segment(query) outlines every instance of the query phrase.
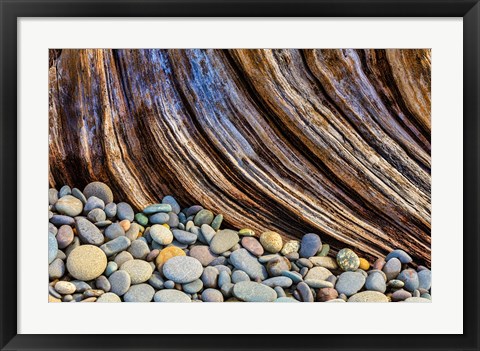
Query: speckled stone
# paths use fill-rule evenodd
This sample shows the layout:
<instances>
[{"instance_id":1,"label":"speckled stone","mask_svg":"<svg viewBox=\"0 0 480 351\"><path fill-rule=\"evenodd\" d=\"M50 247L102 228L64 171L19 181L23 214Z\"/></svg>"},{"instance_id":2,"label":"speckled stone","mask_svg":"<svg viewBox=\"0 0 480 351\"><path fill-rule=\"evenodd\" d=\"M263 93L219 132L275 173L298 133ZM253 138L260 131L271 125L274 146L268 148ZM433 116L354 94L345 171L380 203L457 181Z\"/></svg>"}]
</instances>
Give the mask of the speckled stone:
<instances>
[{"instance_id":1,"label":"speckled stone","mask_svg":"<svg viewBox=\"0 0 480 351\"><path fill-rule=\"evenodd\" d=\"M286 242L281 251L281 254L284 255L284 256L295 252L295 253L299 251L300 247L300 242L297 240L291 240L287 242Z\"/></svg>"},{"instance_id":2,"label":"speckled stone","mask_svg":"<svg viewBox=\"0 0 480 351\"><path fill-rule=\"evenodd\" d=\"M354 271L359 268L360 261L358 257L351 249L345 248L341 250L337 253L336 259L338 264L341 269L345 271Z\"/></svg>"},{"instance_id":3,"label":"speckled stone","mask_svg":"<svg viewBox=\"0 0 480 351\"><path fill-rule=\"evenodd\" d=\"M153 240L161 245L168 245L173 242L173 233L169 229L162 225L156 224L155 224L150 227L150 229L149 233L152 239Z\"/></svg>"},{"instance_id":4,"label":"speckled stone","mask_svg":"<svg viewBox=\"0 0 480 351\"><path fill-rule=\"evenodd\" d=\"M83 193L87 199L91 197L91 196L95 196L103 200L105 202L103 203L108 203L113 202L113 194L110 188L105 183L99 182L93 182L91 183L90 183L84 188Z\"/></svg>"},{"instance_id":5,"label":"speckled stone","mask_svg":"<svg viewBox=\"0 0 480 351\"><path fill-rule=\"evenodd\" d=\"M213 237L210 243L210 248L213 253L217 254L221 254L229 250L238 243L240 239L236 231L225 229L226 230L221 230L216 233Z\"/></svg>"},{"instance_id":6,"label":"speckled stone","mask_svg":"<svg viewBox=\"0 0 480 351\"><path fill-rule=\"evenodd\" d=\"M191 302L191 298L189 296L182 292L177 290L171 289L165 289L159 291L155 293L154 297L154 301L157 302L165 302L184 303Z\"/></svg>"},{"instance_id":7,"label":"speckled stone","mask_svg":"<svg viewBox=\"0 0 480 351\"><path fill-rule=\"evenodd\" d=\"M265 250L271 253L276 253L280 252L283 247L283 242L281 236L277 233L272 231L268 231L263 233L262 233L260 237L260 242L262 246L263 246Z\"/></svg>"},{"instance_id":8,"label":"speckled stone","mask_svg":"<svg viewBox=\"0 0 480 351\"><path fill-rule=\"evenodd\" d=\"M196 259L192 257L186 256L175 256L168 260L163 266L163 273L166 278L178 283L182 284L189 283L197 279L202 275L203 271L203 267L201 263Z\"/></svg>"},{"instance_id":9,"label":"speckled stone","mask_svg":"<svg viewBox=\"0 0 480 351\"><path fill-rule=\"evenodd\" d=\"M67 270L73 277L79 280L89 281L94 279L101 275L104 272L107 265L107 258L104 252L98 247L91 245L83 245L72 250L67 259Z\"/></svg>"},{"instance_id":10,"label":"speckled stone","mask_svg":"<svg viewBox=\"0 0 480 351\"><path fill-rule=\"evenodd\" d=\"M96 301L98 303L114 303L121 302L121 300L119 296L114 293L110 292L109 292L100 296Z\"/></svg>"},{"instance_id":11,"label":"speckled stone","mask_svg":"<svg viewBox=\"0 0 480 351\"><path fill-rule=\"evenodd\" d=\"M154 297L155 292L154 288L148 284L139 284L137 285L132 285L129 289L124 295L123 297L125 302L148 302L152 301L153 295Z\"/></svg>"},{"instance_id":12,"label":"speckled stone","mask_svg":"<svg viewBox=\"0 0 480 351\"><path fill-rule=\"evenodd\" d=\"M259 283L248 281L241 281L243 282L236 283L233 288L233 295L237 298L243 301L250 302L273 302L277 297L276 292L271 288L265 285Z\"/></svg>"},{"instance_id":13,"label":"speckled stone","mask_svg":"<svg viewBox=\"0 0 480 351\"><path fill-rule=\"evenodd\" d=\"M327 257L330 250L330 246L327 244L322 244L322 246L320 250L317 254L316 256L321 257Z\"/></svg>"},{"instance_id":14,"label":"speckled stone","mask_svg":"<svg viewBox=\"0 0 480 351\"><path fill-rule=\"evenodd\" d=\"M350 297L347 302L389 302L387 296L386 297L383 293L376 291L365 291L363 292L357 293Z\"/></svg>"},{"instance_id":15,"label":"speckled stone","mask_svg":"<svg viewBox=\"0 0 480 351\"><path fill-rule=\"evenodd\" d=\"M130 275L132 284L138 284L146 282L151 276L153 272L152 266L147 262L142 260L134 259L124 263L120 266L120 270L126 271Z\"/></svg>"},{"instance_id":16,"label":"speckled stone","mask_svg":"<svg viewBox=\"0 0 480 351\"><path fill-rule=\"evenodd\" d=\"M60 281L56 283L54 287L57 292L63 295L69 294L73 294L76 290L76 286L70 282L64 281Z\"/></svg>"}]
</instances>

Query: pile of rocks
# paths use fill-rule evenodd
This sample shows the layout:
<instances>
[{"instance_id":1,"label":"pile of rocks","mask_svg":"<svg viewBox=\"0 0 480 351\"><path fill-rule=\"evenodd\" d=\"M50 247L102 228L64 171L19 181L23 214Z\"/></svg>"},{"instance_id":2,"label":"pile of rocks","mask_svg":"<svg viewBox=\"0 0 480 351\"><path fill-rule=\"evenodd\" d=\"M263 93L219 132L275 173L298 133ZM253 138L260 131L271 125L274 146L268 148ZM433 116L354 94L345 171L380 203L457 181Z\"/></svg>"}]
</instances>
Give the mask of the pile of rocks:
<instances>
[{"instance_id":1,"label":"pile of rocks","mask_svg":"<svg viewBox=\"0 0 480 351\"><path fill-rule=\"evenodd\" d=\"M160 203L148 206L141 213L135 213L130 205L123 202L115 203L111 189L104 183L94 182L87 185L83 191L65 186L59 190L49 188L49 235L48 250L49 272L49 302L221 302L225 301L266 302L431 302L431 271L424 267L411 268L412 258L402 250L394 250L385 259L379 258L371 267L368 261L359 257L350 249L346 248L339 251L335 258L329 256L330 248L328 244L323 244L319 236L311 233L304 235L301 241L291 240L284 243L280 235L271 231L264 232L258 237L248 228L238 230L222 229L223 216L197 205L182 209L172 196L165 196Z\"/></svg>"}]
</instances>

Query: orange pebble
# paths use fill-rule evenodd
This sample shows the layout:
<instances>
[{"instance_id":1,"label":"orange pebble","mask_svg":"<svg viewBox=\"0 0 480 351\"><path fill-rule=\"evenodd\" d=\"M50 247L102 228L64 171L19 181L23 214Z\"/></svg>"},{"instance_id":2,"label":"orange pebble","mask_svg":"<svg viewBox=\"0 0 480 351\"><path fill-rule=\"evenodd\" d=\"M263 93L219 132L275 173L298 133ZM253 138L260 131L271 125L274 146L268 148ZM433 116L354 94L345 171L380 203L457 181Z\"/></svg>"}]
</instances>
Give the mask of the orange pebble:
<instances>
[{"instance_id":1,"label":"orange pebble","mask_svg":"<svg viewBox=\"0 0 480 351\"><path fill-rule=\"evenodd\" d=\"M156 264L159 271L161 272L161 269L164 263L171 258L177 256L186 256L185 252L181 249L175 246L169 246L160 251L159 255L156 258Z\"/></svg>"},{"instance_id":2,"label":"orange pebble","mask_svg":"<svg viewBox=\"0 0 480 351\"><path fill-rule=\"evenodd\" d=\"M165 223L163 224L161 225L165 227L168 229L170 229L170 227L167 223Z\"/></svg>"},{"instance_id":3,"label":"orange pebble","mask_svg":"<svg viewBox=\"0 0 480 351\"><path fill-rule=\"evenodd\" d=\"M369 263L366 259L362 258L360 258L360 263L359 268L365 271L366 271L370 268L370 264Z\"/></svg>"},{"instance_id":4,"label":"orange pebble","mask_svg":"<svg viewBox=\"0 0 480 351\"><path fill-rule=\"evenodd\" d=\"M130 221L129 221L126 219L119 222L119 223L125 231L125 232L129 230L131 225Z\"/></svg>"}]
</instances>

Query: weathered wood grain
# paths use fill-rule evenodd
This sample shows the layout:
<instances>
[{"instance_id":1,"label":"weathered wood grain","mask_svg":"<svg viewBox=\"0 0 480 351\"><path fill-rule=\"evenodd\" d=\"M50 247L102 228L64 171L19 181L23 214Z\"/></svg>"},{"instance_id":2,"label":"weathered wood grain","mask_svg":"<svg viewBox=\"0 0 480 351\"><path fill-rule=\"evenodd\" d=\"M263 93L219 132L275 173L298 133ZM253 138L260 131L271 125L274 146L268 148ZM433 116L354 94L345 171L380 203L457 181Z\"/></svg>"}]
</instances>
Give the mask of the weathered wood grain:
<instances>
[{"instance_id":1,"label":"weathered wood grain","mask_svg":"<svg viewBox=\"0 0 480 351\"><path fill-rule=\"evenodd\" d=\"M277 231L287 238L299 237L306 232L316 232L336 249L348 246L371 258L383 255L392 248L403 248L418 260L429 265L431 255L430 246L431 189L430 164L430 50L65 50L52 52L49 76L50 116L50 185L58 187L66 183L81 188L92 180L101 180L111 185L117 199L129 202L138 208L157 201L165 194L174 194L184 206L197 203L224 215L228 225L236 228L249 227L259 232L269 229Z\"/></svg>"}]
</instances>

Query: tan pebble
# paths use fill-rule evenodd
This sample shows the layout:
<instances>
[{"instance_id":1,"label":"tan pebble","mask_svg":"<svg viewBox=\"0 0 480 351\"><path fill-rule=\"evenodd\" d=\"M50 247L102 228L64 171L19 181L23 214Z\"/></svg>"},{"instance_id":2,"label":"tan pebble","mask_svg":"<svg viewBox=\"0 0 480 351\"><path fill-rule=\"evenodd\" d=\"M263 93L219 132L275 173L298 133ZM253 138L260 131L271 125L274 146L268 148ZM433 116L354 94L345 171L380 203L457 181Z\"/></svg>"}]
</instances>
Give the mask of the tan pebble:
<instances>
[{"instance_id":1,"label":"tan pebble","mask_svg":"<svg viewBox=\"0 0 480 351\"><path fill-rule=\"evenodd\" d=\"M283 246L283 242L281 236L277 233L272 231L268 231L261 234L260 238L260 242L266 251L270 252L271 253L277 253L281 250Z\"/></svg>"},{"instance_id":2,"label":"tan pebble","mask_svg":"<svg viewBox=\"0 0 480 351\"><path fill-rule=\"evenodd\" d=\"M56 298L53 296L49 294L48 297L48 302L56 303L61 302L63 302L60 299Z\"/></svg>"},{"instance_id":3,"label":"tan pebble","mask_svg":"<svg viewBox=\"0 0 480 351\"><path fill-rule=\"evenodd\" d=\"M370 267L370 266L369 262L365 259L363 258L359 258L360 263L359 268L365 271L367 271Z\"/></svg>"},{"instance_id":4,"label":"tan pebble","mask_svg":"<svg viewBox=\"0 0 480 351\"><path fill-rule=\"evenodd\" d=\"M95 302L97 299L97 297L90 297L88 298L87 298L81 301L82 302Z\"/></svg>"},{"instance_id":5,"label":"tan pebble","mask_svg":"<svg viewBox=\"0 0 480 351\"><path fill-rule=\"evenodd\" d=\"M126 219L119 222L119 223L125 231L126 232L130 229L131 223Z\"/></svg>"}]
</instances>

